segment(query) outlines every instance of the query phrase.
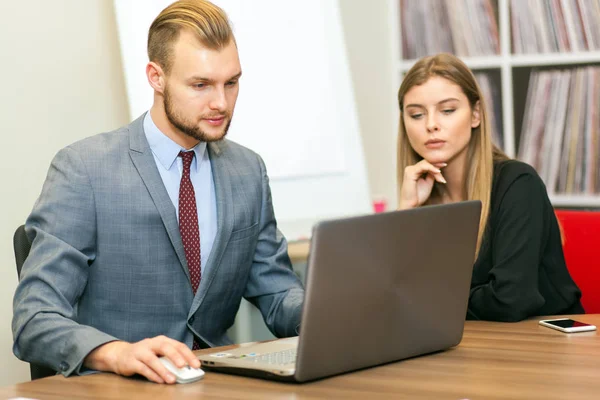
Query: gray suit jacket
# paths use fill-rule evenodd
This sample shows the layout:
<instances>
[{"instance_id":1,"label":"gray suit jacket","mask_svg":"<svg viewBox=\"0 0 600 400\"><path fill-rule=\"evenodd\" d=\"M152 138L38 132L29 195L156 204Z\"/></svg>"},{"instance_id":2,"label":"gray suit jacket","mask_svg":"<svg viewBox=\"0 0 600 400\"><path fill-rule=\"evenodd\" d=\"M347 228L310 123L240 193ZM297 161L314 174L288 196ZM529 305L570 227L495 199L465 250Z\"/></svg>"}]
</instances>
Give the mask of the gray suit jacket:
<instances>
[{"instance_id":1,"label":"gray suit jacket","mask_svg":"<svg viewBox=\"0 0 600 400\"><path fill-rule=\"evenodd\" d=\"M84 357L99 345L118 339L133 342L163 334L192 346L193 333L210 347L232 343L225 333L233 322L243 296L259 308L269 328L278 337L297 335L304 292L300 282L292 271L286 241L277 229L265 167L258 154L227 140L208 144L216 195L218 227L214 244L197 294L193 294L175 210L161 179L143 130L143 116L128 126L115 131L87 138L61 150L53 160L40 196L26 223L26 231L32 243L31 251L22 269L21 280L15 293L13 322L14 354L22 360L47 365L66 375L79 372Z\"/></svg>"}]
</instances>

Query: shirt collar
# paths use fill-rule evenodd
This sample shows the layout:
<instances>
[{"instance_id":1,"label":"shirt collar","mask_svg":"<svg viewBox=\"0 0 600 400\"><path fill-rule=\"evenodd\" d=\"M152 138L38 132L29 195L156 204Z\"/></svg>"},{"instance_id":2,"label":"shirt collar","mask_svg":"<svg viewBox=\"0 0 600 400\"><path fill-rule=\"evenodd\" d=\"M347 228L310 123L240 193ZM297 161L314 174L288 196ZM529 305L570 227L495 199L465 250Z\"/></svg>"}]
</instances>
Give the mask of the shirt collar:
<instances>
[{"instance_id":1,"label":"shirt collar","mask_svg":"<svg viewBox=\"0 0 600 400\"><path fill-rule=\"evenodd\" d=\"M144 117L143 125L145 134L150 147L152 151L161 164L166 170L170 170L177 158L180 151L190 151L183 148L159 130L153 121L149 110ZM196 169L204 155L206 148L206 142L200 142L192 149L195 153L195 158L197 161L192 163L192 169L196 164Z\"/></svg>"}]
</instances>

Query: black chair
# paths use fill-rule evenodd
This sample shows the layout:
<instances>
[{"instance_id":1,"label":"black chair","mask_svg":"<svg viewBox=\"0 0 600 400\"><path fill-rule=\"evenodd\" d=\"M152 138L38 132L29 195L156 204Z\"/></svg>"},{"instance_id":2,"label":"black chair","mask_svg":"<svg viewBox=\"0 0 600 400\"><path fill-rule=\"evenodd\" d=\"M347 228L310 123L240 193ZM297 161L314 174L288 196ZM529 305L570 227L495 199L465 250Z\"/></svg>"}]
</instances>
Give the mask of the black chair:
<instances>
[{"instance_id":1,"label":"black chair","mask_svg":"<svg viewBox=\"0 0 600 400\"><path fill-rule=\"evenodd\" d=\"M25 231L24 225L20 225L16 230L13 239L14 250L18 277L20 280L21 270L23 265L29 253L31 245ZM30 363L30 367L31 379L34 380L55 375L56 371L45 366Z\"/></svg>"}]
</instances>

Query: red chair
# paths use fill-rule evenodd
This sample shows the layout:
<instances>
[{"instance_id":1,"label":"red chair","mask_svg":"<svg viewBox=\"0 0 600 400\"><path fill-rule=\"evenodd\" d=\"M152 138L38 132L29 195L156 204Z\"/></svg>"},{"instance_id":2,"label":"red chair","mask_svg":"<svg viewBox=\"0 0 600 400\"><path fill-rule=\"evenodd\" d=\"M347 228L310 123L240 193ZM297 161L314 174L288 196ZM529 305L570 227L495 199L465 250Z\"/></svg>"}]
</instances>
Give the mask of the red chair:
<instances>
[{"instance_id":1,"label":"red chair","mask_svg":"<svg viewBox=\"0 0 600 400\"><path fill-rule=\"evenodd\" d=\"M582 304L587 313L600 313L600 212L577 210L554 210L560 225L563 242L563 249L567 267L572 277L582 292Z\"/></svg>"}]
</instances>

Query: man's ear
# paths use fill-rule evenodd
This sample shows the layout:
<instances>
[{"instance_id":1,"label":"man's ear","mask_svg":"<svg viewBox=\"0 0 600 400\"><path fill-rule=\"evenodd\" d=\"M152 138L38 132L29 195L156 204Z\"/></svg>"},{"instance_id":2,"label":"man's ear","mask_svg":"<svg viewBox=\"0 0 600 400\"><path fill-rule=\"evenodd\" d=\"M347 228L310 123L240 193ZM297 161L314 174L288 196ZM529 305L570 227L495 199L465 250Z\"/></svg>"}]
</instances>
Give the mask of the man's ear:
<instances>
[{"instance_id":1,"label":"man's ear","mask_svg":"<svg viewBox=\"0 0 600 400\"><path fill-rule=\"evenodd\" d=\"M477 101L472 111L472 120L471 124L472 128L476 128L480 125L481 121L480 105L480 101Z\"/></svg>"},{"instance_id":2,"label":"man's ear","mask_svg":"<svg viewBox=\"0 0 600 400\"><path fill-rule=\"evenodd\" d=\"M146 73L148 81L153 89L157 92L162 93L164 92L165 84L166 84L165 79L165 75L163 69L157 63L153 62L149 62L146 67Z\"/></svg>"}]
</instances>

